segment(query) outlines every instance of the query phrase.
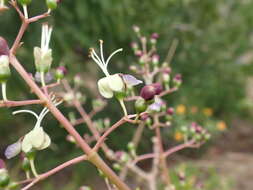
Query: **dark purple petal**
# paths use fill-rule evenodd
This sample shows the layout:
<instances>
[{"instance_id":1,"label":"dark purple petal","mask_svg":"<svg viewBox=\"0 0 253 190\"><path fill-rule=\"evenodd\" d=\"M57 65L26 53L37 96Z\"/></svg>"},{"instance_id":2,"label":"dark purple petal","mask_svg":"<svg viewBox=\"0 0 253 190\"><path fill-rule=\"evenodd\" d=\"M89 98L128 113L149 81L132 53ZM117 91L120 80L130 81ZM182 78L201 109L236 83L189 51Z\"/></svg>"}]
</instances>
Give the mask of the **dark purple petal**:
<instances>
[{"instance_id":1,"label":"dark purple petal","mask_svg":"<svg viewBox=\"0 0 253 190\"><path fill-rule=\"evenodd\" d=\"M14 157L20 153L21 151L21 142L19 141L15 143L8 146L5 151L5 155L7 159L10 159Z\"/></svg>"},{"instance_id":2,"label":"dark purple petal","mask_svg":"<svg viewBox=\"0 0 253 190\"><path fill-rule=\"evenodd\" d=\"M130 86L135 86L139 84L144 83L142 81L137 79L133 76L128 74L123 74L122 77L125 83Z\"/></svg>"}]
</instances>

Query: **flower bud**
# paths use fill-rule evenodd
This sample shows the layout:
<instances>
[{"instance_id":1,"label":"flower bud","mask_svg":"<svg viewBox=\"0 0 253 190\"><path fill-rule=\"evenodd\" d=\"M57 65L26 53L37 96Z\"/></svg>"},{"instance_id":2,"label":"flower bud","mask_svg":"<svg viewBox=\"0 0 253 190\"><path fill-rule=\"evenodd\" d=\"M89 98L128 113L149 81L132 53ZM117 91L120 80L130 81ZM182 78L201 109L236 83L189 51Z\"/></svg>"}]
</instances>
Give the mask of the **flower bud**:
<instances>
[{"instance_id":1,"label":"flower bud","mask_svg":"<svg viewBox=\"0 0 253 190\"><path fill-rule=\"evenodd\" d=\"M150 85L145 85L147 86L144 86L141 90L140 96L147 101L148 100L149 100L153 99L156 94L156 88L154 86Z\"/></svg>"},{"instance_id":2,"label":"flower bud","mask_svg":"<svg viewBox=\"0 0 253 190\"><path fill-rule=\"evenodd\" d=\"M178 88L182 83L182 78L181 74L178 74L173 78L173 82L176 88L177 87Z\"/></svg>"},{"instance_id":3,"label":"flower bud","mask_svg":"<svg viewBox=\"0 0 253 190\"><path fill-rule=\"evenodd\" d=\"M134 50L137 50L139 48L137 43L135 42L133 42L132 41L131 46Z\"/></svg>"},{"instance_id":4,"label":"flower bud","mask_svg":"<svg viewBox=\"0 0 253 190\"><path fill-rule=\"evenodd\" d=\"M159 34L157 33L153 33L151 36L152 39L158 39L159 38Z\"/></svg>"},{"instance_id":5,"label":"flower bud","mask_svg":"<svg viewBox=\"0 0 253 190\"><path fill-rule=\"evenodd\" d=\"M161 84L159 83L153 83L155 84L151 84L155 87L156 91L156 95L159 95L163 90L163 88Z\"/></svg>"},{"instance_id":6,"label":"flower bud","mask_svg":"<svg viewBox=\"0 0 253 190\"><path fill-rule=\"evenodd\" d=\"M22 170L24 170L26 172L30 170L30 163L27 157L23 157L22 164L21 168L22 166Z\"/></svg>"},{"instance_id":7,"label":"flower bud","mask_svg":"<svg viewBox=\"0 0 253 190\"><path fill-rule=\"evenodd\" d=\"M74 81L75 85L80 86L82 83L82 79L80 75L78 74L74 76Z\"/></svg>"},{"instance_id":8,"label":"flower bud","mask_svg":"<svg viewBox=\"0 0 253 190\"><path fill-rule=\"evenodd\" d=\"M174 108L171 107L167 109L166 113L169 115L173 115L174 113Z\"/></svg>"},{"instance_id":9,"label":"flower bud","mask_svg":"<svg viewBox=\"0 0 253 190\"><path fill-rule=\"evenodd\" d=\"M147 105L145 100L142 98L140 98L136 100L135 105L136 112L139 113L143 112L147 109Z\"/></svg>"},{"instance_id":10,"label":"flower bud","mask_svg":"<svg viewBox=\"0 0 253 190\"><path fill-rule=\"evenodd\" d=\"M3 187L7 187L10 181L10 176L9 178L8 172L5 168L1 168L3 169L0 169L0 187L5 188Z\"/></svg>"},{"instance_id":11,"label":"flower bud","mask_svg":"<svg viewBox=\"0 0 253 190\"><path fill-rule=\"evenodd\" d=\"M160 57L158 57L160 56L156 54L152 56L152 61L153 65L158 65Z\"/></svg>"},{"instance_id":12,"label":"flower bud","mask_svg":"<svg viewBox=\"0 0 253 190\"><path fill-rule=\"evenodd\" d=\"M139 26L134 25L133 28L134 32L139 33L140 31L140 30Z\"/></svg>"},{"instance_id":13,"label":"flower bud","mask_svg":"<svg viewBox=\"0 0 253 190\"><path fill-rule=\"evenodd\" d=\"M59 80L63 79L66 74L67 74L67 70L66 67L62 66L60 66L56 69L55 76L57 80Z\"/></svg>"},{"instance_id":14,"label":"flower bud","mask_svg":"<svg viewBox=\"0 0 253 190\"><path fill-rule=\"evenodd\" d=\"M9 57L6 55L1 55L0 58L0 83L5 83L9 78L11 74L9 66Z\"/></svg>"},{"instance_id":15,"label":"flower bud","mask_svg":"<svg viewBox=\"0 0 253 190\"><path fill-rule=\"evenodd\" d=\"M22 5L27 5L31 3L33 1L31 0L18 0L18 2Z\"/></svg>"},{"instance_id":16,"label":"flower bud","mask_svg":"<svg viewBox=\"0 0 253 190\"><path fill-rule=\"evenodd\" d=\"M121 164L115 163L114 162L113 167L114 169L118 171L119 171L123 168L119 165Z\"/></svg>"},{"instance_id":17,"label":"flower bud","mask_svg":"<svg viewBox=\"0 0 253 190\"><path fill-rule=\"evenodd\" d=\"M53 10L57 8L57 5L58 1L56 0L46 0L46 2L48 9Z\"/></svg>"},{"instance_id":18,"label":"flower bud","mask_svg":"<svg viewBox=\"0 0 253 190\"><path fill-rule=\"evenodd\" d=\"M8 57L9 53L9 47L6 40L2 37L0 37L0 56L5 55L7 55Z\"/></svg>"},{"instance_id":19,"label":"flower bud","mask_svg":"<svg viewBox=\"0 0 253 190\"><path fill-rule=\"evenodd\" d=\"M130 150L134 150L135 148L135 146L133 142L129 142L127 145L127 148Z\"/></svg>"}]
</instances>

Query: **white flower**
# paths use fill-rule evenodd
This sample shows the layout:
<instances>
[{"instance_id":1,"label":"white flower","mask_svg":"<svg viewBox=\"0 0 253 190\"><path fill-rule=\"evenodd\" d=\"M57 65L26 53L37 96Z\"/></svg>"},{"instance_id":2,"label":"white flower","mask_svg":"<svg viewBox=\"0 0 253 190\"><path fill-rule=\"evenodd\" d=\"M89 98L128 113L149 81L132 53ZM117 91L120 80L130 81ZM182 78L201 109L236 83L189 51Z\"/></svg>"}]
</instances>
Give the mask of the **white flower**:
<instances>
[{"instance_id":1,"label":"white flower","mask_svg":"<svg viewBox=\"0 0 253 190\"><path fill-rule=\"evenodd\" d=\"M31 131L25 135L21 142L21 150L26 153L32 150L33 149L38 150L42 150L46 148L51 144L51 140L47 133L45 132L41 126L41 124L42 120L49 111L47 108L44 108L40 114L39 116L35 113L29 110L22 110L14 112L12 113L14 114L23 113L25 112L30 113L36 117L37 119L37 121L34 128Z\"/></svg>"},{"instance_id":2,"label":"white flower","mask_svg":"<svg viewBox=\"0 0 253 190\"><path fill-rule=\"evenodd\" d=\"M22 142L21 147L22 151L26 153L32 150L32 149L41 150L45 149L46 148L51 144L51 140L47 133L45 132L44 131L42 127L35 127L34 129L27 134L25 136Z\"/></svg>"},{"instance_id":3,"label":"white flower","mask_svg":"<svg viewBox=\"0 0 253 190\"><path fill-rule=\"evenodd\" d=\"M5 151L5 156L9 159L16 156L17 155L22 151L26 153L34 149L35 150L42 150L50 146L51 142L51 140L48 134L44 131L42 125L41 127L41 123L43 119L49 111L48 108L44 108L38 116L35 112L28 110L21 110L13 112L14 115L20 113L29 113L36 117L37 121L33 129L29 132L22 138L20 140L13 144L9 145ZM57 107L62 101L56 103L55 99L53 101Z\"/></svg>"},{"instance_id":4,"label":"white flower","mask_svg":"<svg viewBox=\"0 0 253 190\"><path fill-rule=\"evenodd\" d=\"M104 77L98 81L98 88L101 95L106 98L112 98L115 91L116 92L121 92L125 89L125 85L123 80L119 73L118 74L110 75L107 68L110 60L115 54L123 50L124 49L119 49L115 51L108 57L106 61L105 61L103 53L103 42L104 41L100 40L100 58L92 47L90 50L90 55L92 58L97 64L99 66L106 76L107 77Z\"/></svg>"},{"instance_id":5,"label":"white flower","mask_svg":"<svg viewBox=\"0 0 253 190\"><path fill-rule=\"evenodd\" d=\"M49 48L49 45L51 37L52 31L52 27L49 27L47 23L46 23L42 25L41 45L41 47L35 47L34 50L34 54L36 70L39 72L46 72L50 69L52 62L52 49Z\"/></svg>"}]
</instances>

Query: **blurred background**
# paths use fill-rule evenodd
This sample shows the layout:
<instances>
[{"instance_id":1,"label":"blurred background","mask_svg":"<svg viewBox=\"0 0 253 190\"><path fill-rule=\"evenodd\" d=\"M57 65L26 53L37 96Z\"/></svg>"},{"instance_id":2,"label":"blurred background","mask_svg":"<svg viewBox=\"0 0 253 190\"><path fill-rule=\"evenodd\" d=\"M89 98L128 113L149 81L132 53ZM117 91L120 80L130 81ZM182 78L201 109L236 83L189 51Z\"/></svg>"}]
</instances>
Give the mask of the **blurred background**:
<instances>
[{"instance_id":1,"label":"blurred background","mask_svg":"<svg viewBox=\"0 0 253 190\"><path fill-rule=\"evenodd\" d=\"M173 41L178 40L178 45L171 66L174 72L183 74L183 85L179 92L169 97L168 103L178 109L184 120L191 121L188 115L194 113L196 118L217 128L221 133L213 138L211 142L201 150L187 151L171 162L183 159L194 163L198 167L214 167L213 175L221 174L227 178L235 190L252 190L253 156L252 152L253 142L252 114L253 106L252 102L253 94L252 88L253 82L252 74L253 70L253 0L141 0L137 1L131 0L85 0L63 0L57 10L53 12L51 17L40 22L48 22L54 26L51 44L54 60L53 67L64 64L69 70L68 76L70 81L77 72L84 77L84 81L91 89L82 89L88 100L96 96L96 80L103 75L88 57L88 48L97 47L99 38L104 40L104 47L106 55L118 48L124 48L123 53L114 58L110 68L111 72L123 72L132 64L137 62L129 44L137 39L132 29L132 25L138 25L141 29L142 34L149 36L156 31L160 36L158 43L158 50L162 61L166 59L170 47ZM37 159L38 171L45 171L68 159L80 154L79 150L72 148L75 146L65 141L66 133L52 117L48 116L44 124L54 143L50 149L41 152ZM15 142L32 127L35 121L25 115L12 116L11 112L18 108L0 108L0 158L4 157L3 153L7 145ZM96 177L96 170L88 164L79 164L60 173L40 184L38 188L49 190L59 187L63 189L76 189L82 185L93 184L97 179L90 174L92 170ZM41 27L40 23L35 23L30 26L23 39L24 43L17 56L25 68L31 73L35 72L33 60L33 47L40 44ZM20 26L20 21L16 12L12 10L0 15L0 35L6 38L8 42L12 44ZM13 69L12 77L7 86L9 99L18 100L34 98L25 84ZM116 149L124 148L133 131L129 130L121 130L112 135L111 146ZM109 105L98 117L111 117L113 122L120 118L115 101L109 101ZM30 15L34 15L44 12L46 8L44 1L34 1L29 8ZM8 166L12 168L13 176L17 176L18 158L8 161ZM150 151L150 145L144 141L141 145L143 153ZM42 108L38 106L29 106L38 113ZM217 176L213 176L210 183L217 184ZM67 114L71 109L60 107L62 111ZM86 128L79 127L80 132L85 132ZM180 112L180 106L185 108L184 113ZM63 179L61 185L56 179ZM210 190L218 187L210 185ZM188 169L194 173L196 169ZM87 109L91 106L87 102ZM149 139L149 133L145 136Z\"/></svg>"}]
</instances>

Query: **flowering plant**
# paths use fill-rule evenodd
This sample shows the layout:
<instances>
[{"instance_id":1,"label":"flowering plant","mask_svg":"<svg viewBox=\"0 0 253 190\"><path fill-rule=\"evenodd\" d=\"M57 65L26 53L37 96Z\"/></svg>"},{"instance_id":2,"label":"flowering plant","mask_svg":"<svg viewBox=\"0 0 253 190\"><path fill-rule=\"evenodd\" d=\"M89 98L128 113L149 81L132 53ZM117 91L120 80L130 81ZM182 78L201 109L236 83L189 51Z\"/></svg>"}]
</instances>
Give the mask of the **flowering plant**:
<instances>
[{"instance_id":1,"label":"flowering plant","mask_svg":"<svg viewBox=\"0 0 253 190\"><path fill-rule=\"evenodd\" d=\"M140 41L132 44L133 51L138 57L138 64L129 67L138 77L136 78L129 74L116 73L111 75L108 70L108 64L112 57L123 49L116 50L105 60L103 53L103 41L100 41L100 57L92 47L89 54L106 76L98 80L97 84L98 90L101 96L92 102L92 110L88 113L85 106L85 95L78 90L84 85L80 76L75 76L73 84L68 81L66 76L67 72L66 67L60 66L56 70L51 69L53 58L52 50L48 47L53 29L46 24L42 25L41 47L34 47L35 77L26 71L24 67L18 60L16 54L20 46L21 40L29 24L50 16L51 11L55 9L60 1L54 0L46 0L48 10L43 14L29 18L28 7L32 0L18 0L19 4L14 0L10 4L15 8L21 19L22 23L20 30L14 43L10 49L4 38L0 37L0 77L2 84L3 99L0 103L0 107L13 107L38 104L44 107L39 115L29 110L22 110L14 112L14 114L25 112L32 114L37 120L32 130L22 137L15 143L7 147L5 154L7 158L12 158L21 152L22 169L26 172L26 181L10 181L6 167L0 173L0 186L6 189L10 189L25 184L22 190L27 190L37 183L60 171L64 168L82 161L86 161L95 165L105 181L108 189L130 190L129 185L124 181L130 171L138 177L142 179L143 183L136 183L138 188L155 190L161 185L166 189L173 189L167 164L167 157L176 152L185 148L197 148L210 138L208 131L196 124L187 129L190 133L184 141L174 147L167 149L163 141L163 131L172 128L171 122L174 112L172 107L168 106L164 97L178 90L182 82L181 74L172 75L172 71L168 60L161 64L156 50L156 46L159 35L154 32L149 39L141 34L139 27L135 26L134 29ZM56 167L42 174L36 172L34 161L35 153L50 146L52 137L47 134L41 124L43 119L49 111L68 132L66 139L82 150L83 154ZM38 99L13 101L6 98L6 81L10 76L9 64L17 71ZM133 125L136 129L133 138L128 144L127 151L112 150L105 141L114 130L126 123ZM123 117L114 124L110 126L110 119L106 118L95 120L94 116L105 108L107 103L103 98L109 99L115 96L119 101L124 113ZM153 153L139 155L138 148L144 129L152 132ZM80 118L74 113L70 112L67 119L56 106L62 102L61 98L67 105L75 107ZM147 171L141 168L137 163L147 159L152 159L151 170ZM92 135L78 133L74 126L79 125L85 123ZM104 152L106 158L114 162L114 172L99 155L100 148ZM135 113L129 115L124 102L133 102ZM170 50L170 55L174 55L175 43ZM137 85L142 85L142 89L133 89ZM63 87L63 92L55 89L59 86ZM34 179L30 177L30 169L34 175ZM19 10L21 4L23 11ZM143 81L137 79L142 77Z\"/></svg>"}]
</instances>

